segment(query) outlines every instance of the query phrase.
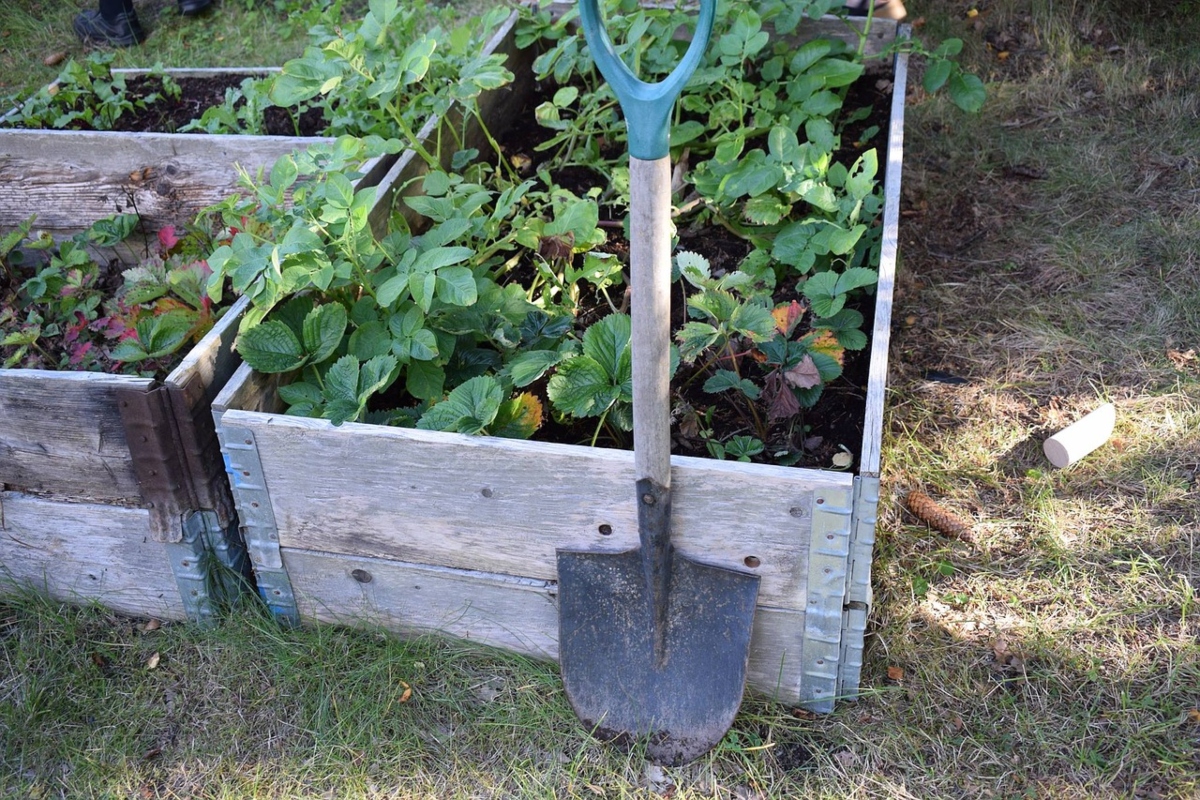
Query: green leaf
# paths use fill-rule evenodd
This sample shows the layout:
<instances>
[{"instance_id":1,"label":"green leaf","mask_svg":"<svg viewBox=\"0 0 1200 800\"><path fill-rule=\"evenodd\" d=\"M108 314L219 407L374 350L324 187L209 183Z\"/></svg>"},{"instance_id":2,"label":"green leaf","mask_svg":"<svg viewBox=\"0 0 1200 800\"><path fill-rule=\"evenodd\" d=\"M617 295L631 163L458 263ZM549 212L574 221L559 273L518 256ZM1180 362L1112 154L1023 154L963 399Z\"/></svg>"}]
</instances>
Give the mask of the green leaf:
<instances>
[{"instance_id":1,"label":"green leaf","mask_svg":"<svg viewBox=\"0 0 1200 800\"><path fill-rule=\"evenodd\" d=\"M475 253L471 248L458 246L459 247L436 247L425 251L419 254L413 266L414 272L422 272L441 269L461 262L470 258Z\"/></svg>"},{"instance_id":2,"label":"green leaf","mask_svg":"<svg viewBox=\"0 0 1200 800\"><path fill-rule=\"evenodd\" d=\"M549 350L534 350L520 353L507 364L506 369L515 387L522 388L541 378L548 369L561 361L565 355L557 351Z\"/></svg>"},{"instance_id":3,"label":"green leaf","mask_svg":"<svg viewBox=\"0 0 1200 800\"><path fill-rule=\"evenodd\" d=\"M290 407L303 404L314 406L323 405L324 399L320 387L310 383L300 381L289 384L281 385L278 389L279 398Z\"/></svg>"},{"instance_id":4,"label":"green leaf","mask_svg":"<svg viewBox=\"0 0 1200 800\"><path fill-rule=\"evenodd\" d=\"M324 395L329 401L341 400L351 402L357 406L358 400L358 387L360 363L358 359L351 355L345 355L338 359L328 370L325 376L324 389Z\"/></svg>"},{"instance_id":5,"label":"green leaf","mask_svg":"<svg viewBox=\"0 0 1200 800\"><path fill-rule=\"evenodd\" d=\"M320 363L329 357L341 342L348 322L348 315L344 306L336 302L332 302L313 308L304 319L302 328L304 349L308 354L307 362Z\"/></svg>"},{"instance_id":6,"label":"green leaf","mask_svg":"<svg viewBox=\"0 0 1200 800\"><path fill-rule=\"evenodd\" d=\"M818 39L806 43L795 51L790 64L790 69L793 74L800 74L829 54L833 49L833 44L828 40Z\"/></svg>"},{"instance_id":7,"label":"green leaf","mask_svg":"<svg viewBox=\"0 0 1200 800\"><path fill-rule=\"evenodd\" d=\"M949 79L949 90L952 102L962 110L969 113L979 112L986 100L986 90L981 79L974 75L967 73L957 73Z\"/></svg>"},{"instance_id":8,"label":"green leaf","mask_svg":"<svg viewBox=\"0 0 1200 800\"><path fill-rule=\"evenodd\" d=\"M603 366L589 356L581 355L563 362L548 383L547 394L554 406L561 411L580 418L598 416L618 399L621 391L613 383L610 375Z\"/></svg>"},{"instance_id":9,"label":"green leaf","mask_svg":"<svg viewBox=\"0 0 1200 800\"><path fill-rule=\"evenodd\" d=\"M846 270L838 278L835 291L839 293L846 293L855 289L875 284L878 279L878 273L872 269L860 267L855 267Z\"/></svg>"},{"instance_id":10,"label":"green leaf","mask_svg":"<svg viewBox=\"0 0 1200 800\"><path fill-rule=\"evenodd\" d=\"M630 356L629 347L631 332L631 318L625 314L610 314L588 328L583 335L583 352L597 363L617 383L630 371Z\"/></svg>"},{"instance_id":11,"label":"green leaf","mask_svg":"<svg viewBox=\"0 0 1200 800\"><path fill-rule=\"evenodd\" d=\"M808 73L820 77L827 88L837 88L849 85L859 78L863 74L864 66L861 62L850 61L840 58L829 58L819 61Z\"/></svg>"},{"instance_id":12,"label":"green leaf","mask_svg":"<svg viewBox=\"0 0 1200 800\"><path fill-rule=\"evenodd\" d=\"M192 328L196 323L198 316L197 312L186 309L177 309L141 320L136 325L139 339L149 358L160 358L176 351L186 339Z\"/></svg>"},{"instance_id":13,"label":"green leaf","mask_svg":"<svg viewBox=\"0 0 1200 800\"><path fill-rule=\"evenodd\" d=\"M136 228L139 221L138 214L122 214L99 220L84 233L89 242L101 247L112 247L127 238Z\"/></svg>"},{"instance_id":14,"label":"green leaf","mask_svg":"<svg viewBox=\"0 0 1200 800\"><path fill-rule=\"evenodd\" d=\"M348 352L361 360L365 360L391 352L392 339L384 325L378 321L369 321L358 326L349 338L348 347Z\"/></svg>"},{"instance_id":15,"label":"green leaf","mask_svg":"<svg viewBox=\"0 0 1200 800\"><path fill-rule=\"evenodd\" d=\"M406 390L413 396L422 400L432 400L441 397L445 380L445 373L443 368L432 361L412 361L406 368Z\"/></svg>"},{"instance_id":16,"label":"green leaf","mask_svg":"<svg viewBox=\"0 0 1200 800\"><path fill-rule=\"evenodd\" d=\"M694 362L699 355L717 342L720 337L720 332L710 324L701 322L692 321L685 324L676 334L681 360L688 363Z\"/></svg>"},{"instance_id":17,"label":"green leaf","mask_svg":"<svg viewBox=\"0 0 1200 800\"><path fill-rule=\"evenodd\" d=\"M719 370L706 381L703 388L705 392L716 394L727 390L734 389L752 400L758 399L761 390L752 381L740 377L734 372L730 370Z\"/></svg>"},{"instance_id":18,"label":"green leaf","mask_svg":"<svg viewBox=\"0 0 1200 800\"><path fill-rule=\"evenodd\" d=\"M945 85L951 74L953 69L953 62L946 60L936 60L929 63L924 74L922 82L925 91L931 94L936 92Z\"/></svg>"},{"instance_id":19,"label":"green leaf","mask_svg":"<svg viewBox=\"0 0 1200 800\"><path fill-rule=\"evenodd\" d=\"M418 421L417 427L426 430L437 430L470 434L483 433L496 417L504 397L502 388L497 380L490 376L479 376L469 380L454 389L445 400L432 406Z\"/></svg>"},{"instance_id":20,"label":"green leaf","mask_svg":"<svg viewBox=\"0 0 1200 800\"><path fill-rule=\"evenodd\" d=\"M447 267L437 271L437 295L439 300L450 305L467 306L474 304L478 298L476 282L472 271L466 267Z\"/></svg>"},{"instance_id":21,"label":"green leaf","mask_svg":"<svg viewBox=\"0 0 1200 800\"><path fill-rule=\"evenodd\" d=\"M281 373L297 369L305 363L305 356L300 340L287 325L276 320L269 320L243 332L237 337L236 350L253 369L265 373Z\"/></svg>"}]
</instances>

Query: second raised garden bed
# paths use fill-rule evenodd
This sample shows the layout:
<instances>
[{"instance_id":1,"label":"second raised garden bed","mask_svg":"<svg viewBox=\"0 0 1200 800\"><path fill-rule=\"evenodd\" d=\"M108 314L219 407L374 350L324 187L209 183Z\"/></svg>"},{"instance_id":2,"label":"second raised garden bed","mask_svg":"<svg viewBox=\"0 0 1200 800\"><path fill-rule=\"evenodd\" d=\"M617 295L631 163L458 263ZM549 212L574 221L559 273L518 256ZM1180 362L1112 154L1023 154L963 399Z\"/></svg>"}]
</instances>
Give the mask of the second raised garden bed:
<instances>
[{"instance_id":1,"label":"second raised garden bed","mask_svg":"<svg viewBox=\"0 0 1200 800\"><path fill-rule=\"evenodd\" d=\"M631 452L463 435L284 416L278 379L243 366L213 405L260 593L277 616L292 622L307 620L375 624L406 632L437 631L543 658L557 657L556 548L621 551L638 545ZM871 601L870 568L879 490L880 447L896 248L907 57L895 57L886 146L886 179L862 446L855 473L673 456L673 542L689 557L762 576L748 679L751 688L779 700L823 712L859 689L865 627Z\"/></svg>"}]
</instances>

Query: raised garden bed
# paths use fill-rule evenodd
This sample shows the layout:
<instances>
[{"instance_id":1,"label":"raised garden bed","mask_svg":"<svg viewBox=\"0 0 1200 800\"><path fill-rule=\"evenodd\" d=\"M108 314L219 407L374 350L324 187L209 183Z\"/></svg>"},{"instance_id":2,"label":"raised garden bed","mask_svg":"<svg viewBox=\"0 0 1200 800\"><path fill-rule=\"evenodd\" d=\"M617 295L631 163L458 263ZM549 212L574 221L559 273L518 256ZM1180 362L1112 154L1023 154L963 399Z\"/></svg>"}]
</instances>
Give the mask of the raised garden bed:
<instances>
[{"instance_id":1,"label":"raised garden bed","mask_svg":"<svg viewBox=\"0 0 1200 800\"><path fill-rule=\"evenodd\" d=\"M0 584L33 585L63 599L94 600L121 612L170 618L210 619L223 596L240 589L246 567L244 549L213 424L211 401L240 363L231 345L250 300L240 300L164 380L89 372L0 368ZM235 192L238 165L252 172L270 168L279 157L326 139L180 134L0 130L0 231L17 226L36 211L36 226L60 239L85 229L98 217L108 217L128 199L141 215L140 233L149 234L162 226L186 224L196 211ZM389 191L375 196L368 216L371 227L383 226L391 206L391 193L421 169L408 158L390 174ZM417 138L450 163L449 126L462 121L460 113L428 119ZM400 159L391 156L370 161L352 189L372 188ZM515 14L490 37L483 56L510 42ZM504 87L477 100L484 113L500 105L511 90Z\"/></svg>"},{"instance_id":2,"label":"raised garden bed","mask_svg":"<svg viewBox=\"0 0 1200 800\"><path fill-rule=\"evenodd\" d=\"M141 217L143 233L148 237L164 227L192 220L201 210L239 192L239 166L252 174L273 164L282 155L333 139L318 137L103 131L39 130L0 128L0 229L14 228L32 214L37 214L37 226L59 238L74 235L97 220L118 213L136 213ZM384 155L363 164L359 186L376 185L395 161L396 155ZM165 72L184 82L193 76L210 77L218 72L236 78L264 71L240 68L227 70L169 70Z\"/></svg>"},{"instance_id":3,"label":"raised garden bed","mask_svg":"<svg viewBox=\"0 0 1200 800\"><path fill-rule=\"evenodd\" d=\"M0 371L0 583L33 586L63 600L94 601L129 614L202 620L211 618L225 594L237 590L237 576L248 571L210 411L213 398L239 364L231 343L246 302L235 305L162 382L149 378L88 372L14 369Z\"/></svg>"},{"instance_id":4,"label":"raised garden bed","mask_svg":"<svg viewBox=\"0 0 1200 800\"><path fill-rule=\"evenodd\" d=\"M199 211L241 191L240 170L252 175L271 167L280 156L335 141L328 136L264 135L122 131L28 129L0 127L0 231L13 228L35 213L38 227L59 238L69 237L102 218L119 213L136 213L142 218L139 234L149 239L163 227L190 221ZM356 190L381 184L394 188L402 185L404 165L397 167L398 153L388 153L365 160L357 169ZM169 69L160 71L178 82L224 80L235 86L245 76L277 74L280 69L248 67L223 69ZM485 57L512 38L505 35L515 22L515 14L497 31L490 31L481 55ZM382 232L391 202L391 191L381 193L371 212L372 227ZM443 146L432 119L416 125L419 142ZM131 80L151 74L148 70L112 70ZM399 137L400 131L393 128L386 135ZM444 152L448 163L452 151Z\"/></svg>"},{"instance_id":5,"label":"raised garden bed","mask_svg":"<svg viewBox=\"0 0 1200 800\"><path fill-rule=\"evenodd\" d=\"M259 374L244 364L212 406L260 592L275 614L288 621L318 620L381 625L400 631L438 631L548 659L557 657L556 548L622 551L638 543L631 452L458 434L284 416L279 390L288 378ZM880 443L896 247L906 56L895 58L885 161L884 206L862 444L855 473L673 456L673 537L680 551L695 559L757 574L762 577L748 680L753 689L779 700L822 711L858 690L864 633L871 600L869 575L879 488Z\"/></svg>"}]
</instances>

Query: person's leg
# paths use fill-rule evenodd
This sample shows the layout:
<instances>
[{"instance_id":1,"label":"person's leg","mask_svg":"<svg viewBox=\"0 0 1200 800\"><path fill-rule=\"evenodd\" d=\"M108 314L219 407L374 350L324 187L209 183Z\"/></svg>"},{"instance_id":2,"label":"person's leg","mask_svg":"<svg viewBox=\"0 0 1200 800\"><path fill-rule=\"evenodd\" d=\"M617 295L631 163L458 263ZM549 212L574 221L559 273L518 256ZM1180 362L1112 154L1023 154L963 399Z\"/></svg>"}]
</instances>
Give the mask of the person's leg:
<instances>
[{"instance_id":1,"label":"person's leg","mask_svg":"<svg viewBox=\"0 0 1200 800\"><path fill-rule=\"evenodd\" d=\"M131 46L143 40L145 35L141 27L131 0L99 0L98 10L81 12L74 20L74 29L79 38L86 43L104 44L114 46Z\"/></svg>"}]
</instances>

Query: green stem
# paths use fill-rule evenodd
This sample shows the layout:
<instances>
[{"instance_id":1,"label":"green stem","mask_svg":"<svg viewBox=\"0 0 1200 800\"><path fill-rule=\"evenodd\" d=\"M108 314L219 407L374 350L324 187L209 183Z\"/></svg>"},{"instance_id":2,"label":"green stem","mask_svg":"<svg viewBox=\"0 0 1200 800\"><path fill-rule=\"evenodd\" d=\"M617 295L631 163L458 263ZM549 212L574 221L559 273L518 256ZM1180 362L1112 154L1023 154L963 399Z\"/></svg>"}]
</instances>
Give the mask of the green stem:
<instances>
[{"instance_id":1,"label":"green stem","mask_svg":"<svg viewBox=\"0 0 1200 800\"><path fill-rule=\"evenodd\" d=\"M600 431L604 426L608 415L614 404L610 404L604 411L601 416L597 425L590 443L590 447L595 447Z\"/></svg>"}]
</instances>

